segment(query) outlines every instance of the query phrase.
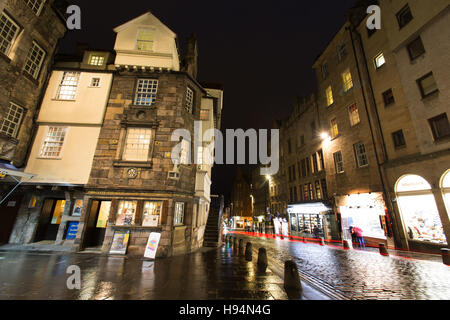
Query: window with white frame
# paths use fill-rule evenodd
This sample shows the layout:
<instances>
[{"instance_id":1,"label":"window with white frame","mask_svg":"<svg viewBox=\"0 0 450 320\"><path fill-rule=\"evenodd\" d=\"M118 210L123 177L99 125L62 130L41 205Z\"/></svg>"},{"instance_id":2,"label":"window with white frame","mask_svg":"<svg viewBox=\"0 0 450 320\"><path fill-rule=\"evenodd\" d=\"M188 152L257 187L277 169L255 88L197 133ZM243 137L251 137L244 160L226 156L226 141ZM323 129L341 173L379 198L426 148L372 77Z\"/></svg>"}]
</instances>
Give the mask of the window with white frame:
<instances>
[{"instance_id":1,"label":"window with white frame","mask_svg":"<svg viewBox=\"0 0 450 320\"><path fill-rule=\"evenodd\" d=\"M348 108L350 120L350 123L352 127L360 123L360 117L358 108L356 103L355 103Z\"/></svg>"},{"instance_id":2,"label":"window with white frame","mask_svg":"<svg viewBox=\"0 0 450 320\"><path fill-rule=\"evenodd\" d=\"M100 78L96 77L95 77L91 79L91 83L90 86L93 87L100 87Z\"/></svg>"},{"instance_id":3,"label":"window with white frame","mask_svg":"<svg viewBox=\"0 0 450 320\"><path fill-rule=\"evenodd\" d=\"M20 27L3 11L0 16L0 52L6 55L8 55L20 31Z\"/></svg>"},{"instance_id":4,"label":"window with white frame","mask_svg":"<svg viewBox=\"0 0 450 320\"><path fill-rule=\"evenodd\" d=\"M57 96L56 98L60 100L75 100L78 85L80 74L79 72L64 72L61 82L59 86Z\"/></svg>"},{"instance_id":5,"label":"window with white frame","mask_svg":"<svg viewBox=\"0 0 450 320\"><path fill-rule=\"evenodd\" d=\"M344 91L347 92L351 89L353 88L353 83L351 73L349 69L347 69L342 75Z\"/></svg>"},{"instance_id":6,"label":"window with white frame","mask_svg":"<svg viewBox=\"0 0 450 320\"><path fill-rule=\"evenodd\" d=\"M46 55L46 53L37 43L33 41L32 46L28 54L27 60L24 67L24 71L31 75L34 79L37 79Z\"/></svg>"},{"instance_id":7,"label":"window with white frame","mask_svg":"<svg viewBox=\"0 0 450 320\"><path fill-rule=\"evenodd\" d=\"M344 171L343 158L342 153L343 152L339 151L333 154L335 165L336 172L337 174L345 172Z\"/></svg>"},{"instance_id":8,"label":"window with white frame","mask_svg":"<svg viewBox=\"0 0 450 320\"><path fill-rule=\"evenodd\" d=\"M67 133L68 127L49 127L44 141L40 151L40 157L45 158L58 158L61 156L62 150Z\"/></svg>"},{"instance_id":9,"label":"window with white frame","mask_svg":"<svg viewBox=\"0 0 450 320\"><path fill-rule=\"evenodd\" d=\"M186 98L186 111L190 113L192 113L193 109L194 98L194 94L193 90L188 87L187 89Z\"/></svg>"},{"instance_id":10,"label":"window with white frame","mask_svg":"<svg viewBox=\"0 0 450 320\"><path fill-rule=\"evenodd\" d=\"M174 225L183 225L184 223L185 205L184 203L180 202L176 202L175 206Z\"/></svg>"},{"instance_id":11,"label":"window with white frame","mask_svg":"<svg viewBox=\"0 0 450 320\"><path fill-rule=\"evenodd\" d=\"M367 157L366 150L364 143L358 143L354 145L355 154L358 167L364 167L368 165L368 161Z\"/></svg>"},{"instance_id":12,"label":"window with white frame","mask_svg":"<svg viewBox=\"0 0 450 320\"><path fill-rule=\"evenodd\" d=\"M89 65L97 66L101 66L103 65L105 60L104 56L96 55L91 55L89 59Z\"/></svg>"},{"instance_id":13,"label":"window with white frame","mask_svg":"<svg viewBox=\"0 0 450 320\"><path fill-rule=\"evenodd\" d=\"M146 51L151 51L153 50L154 40L154 31L150 29L142 29L138 31L137 42L137 50Z\"/></svg>"},{"instance_id":14,"label":"window with white frame","mask_svg":"<svg viewBox=\"0 0 450 320\"><path fill-rule=\"evenodd\" d=\"M375 57L374 60L376 68L377 69L381 68L386 62L385 58L383 53L381 53Z\"/></svg>"},{"instance_id":15,"label":"window with white frame","mask_svg":"<svg viewBox=\"0 0 450 320\"><path fill-rule=\"evenodd\" d=\"M28 6L36 15L39 15L42 9L45 2L45 0L25 0Z\"/></svg>"},{"instance_id":16,"label":"window with white frame","mask_svg":"<svg viewBox=\"0 0 450 320\"><path fill-rule=\"evenodd\" d=\"M155 104L157 94L158 84L158 80L154 79L139 79L138 81L136 93L135 102L136 105L151 106Z\"/></svg>"},{"instance_id":17,"label":"window with white frame","mask_svg":"<svg viewBox=\"0 0 450 320\"><path fill-rule=\"evenodd\" d=\"M149 155L149 151L152 135L152 129L146 128L129 128L128 131L122 159L126 161L148 161Z\"/></svg>"},{"instance_id":18,"label":"window with white frame","mask_svg":"<svg viewBox=\"0 0 450 320\"><path fill-rule=\"evenodd\" d=\"M24 108L23 108L18 105L11 102L7 113L4 117L3 120L0 130L0 132L5 134L11 137L15 138L17 137L21 122L25 113Z\"/></svg>"}]
</instances>

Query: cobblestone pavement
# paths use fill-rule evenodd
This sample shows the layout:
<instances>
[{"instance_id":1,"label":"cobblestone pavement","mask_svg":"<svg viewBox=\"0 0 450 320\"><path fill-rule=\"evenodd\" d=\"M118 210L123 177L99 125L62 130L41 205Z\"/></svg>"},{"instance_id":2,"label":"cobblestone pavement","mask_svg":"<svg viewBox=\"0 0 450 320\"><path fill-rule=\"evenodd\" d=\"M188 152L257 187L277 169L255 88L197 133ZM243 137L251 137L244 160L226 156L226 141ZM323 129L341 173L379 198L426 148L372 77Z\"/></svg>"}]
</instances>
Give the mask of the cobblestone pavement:
<instances>
[{"instance_id":1,"label":"cobblestone pavement","mask_svg":"<svg viewBox=\"0 0 450 320\"><path fill-rule=\"evenodd\" d=\"M284 300L288 298L283 288L283 280L271 272L262 273L258 271L254 262L246 262L244 258L225 247L218 249L205 249L190 255L158 260L153 262L121 257L102 256L90 254L49 254L0 252L0 300L236 300ZM66 283L69 276L66 272L70 265L78 265L81 270L81 290L68 290Z\"/></svg>"},{"instance_id":2,"label":"cobblestone pavement","mask_svg":"<svg viewBox=\"0 0 450 320\"><path fill-rule=\"evenodd\" d=\"M331 246L323 247L317 244L297 242L285 240L236 234L237 238L243 238L246 242L251 241L254 248L265 247L272 262L282 264L288 260L295 260L301 274L319 284L332 290L347 299L360 300L450 300L450 268L439 261L427 261L395 256L385 257L372 250L345 250Z\"/></svg>"}]
</instances>

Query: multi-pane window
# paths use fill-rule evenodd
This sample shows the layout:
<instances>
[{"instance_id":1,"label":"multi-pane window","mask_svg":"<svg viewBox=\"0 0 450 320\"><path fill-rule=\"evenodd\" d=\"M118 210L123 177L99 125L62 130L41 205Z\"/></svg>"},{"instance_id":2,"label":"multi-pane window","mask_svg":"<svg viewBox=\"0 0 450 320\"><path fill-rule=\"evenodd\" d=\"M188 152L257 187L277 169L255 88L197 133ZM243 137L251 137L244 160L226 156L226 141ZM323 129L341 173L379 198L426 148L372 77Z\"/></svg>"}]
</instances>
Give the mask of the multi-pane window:
<instances>
[{"instance_id":1,"label":"multi-pane window","mask_svg":"<svg viewBox=\"0 0 450 320\"><path fill-rule=\"evenodd\" d=\"M64 72L61 82L58 89L57 99L62 100L75 100L78 85L80 74L79 72Z\"/></svg>"},{"instance_id":2,"label":"multi-pane window","mask_svg":"<svg viewBox=\"0 0 450 320\"><path fill-rule=\"evenodd\" d=\"M329 74L328 69L328 63L326 62L325 61L322 65L322 75L324 79L327 78L328 74Z\"/></svg>"},{"instance_id":3,"label":"multi-pane window","mask_svg":"<svg viewBox=\"0 0 450 320\"><path fill-rule=\"evenodd\" d=\"M146 51L151 51L153 50L154 40L154 31L149 29L143 29L138 31L137 42L137 50Z\"/></svg>"},{"instance_id":4,"label":"multi-pane window","mask_svg":"<svg viewBox=\"0 0 450 320\"><path fill-rule=\"evenodd\" d=\"M23 108L13 103L10 103L10 106L6 115L4 116L1 128L0 127L0 132L5 134L11 137L16 138L20 127L21 122L25 113Z\"/></svg>"},{"instance_id":5,"label":"multi-pane window","mask_svg":"<svg viewBox=\"0 0 450 320\"><path fill-rule=\"evenodd\" d=\"M322 189L322 193L323 199L327 199L328 197L327 184L326 179L322 179L321 182Z\"/></svg>"},{"instance_id":6,"label":"multi-pane window","mask_svg":"<svg viewBox=\"0 0 450 320\"><path fill-rule=\"evenodd\" d=\"M2 12L0 16L0 52L6 55L8 55L11 49L13 44L17 37L20 31L19 27L6 13Z\"/></svg>"},{"instance_id":7,"label":"multi-pane window","mask_svg":"<svg viewBox=\"0 0 450 320\"><path fill-rule=\"evenodd\" d=\"M424 98L438 91L439 91L432 72L431 72L417 80L418 85L422 96Z\"/></svg>"},{"instance_id":8,"label":"multi-pane window","mask_svg":"<svg viewBox=\"0 0 450 320\"><path fill-rule=\"evenodd\" d=\"M137 201L120 201L119 204L117 213L116 218L116 225L119 226L127 226L134 225L135 221L136 212L137 206Z\"/></svg>"},{"instance_id":9,"label":"multi-pane window","mask_svg":"<svg viewBox=\"0 0 450 320\"><path fill-rule=\"evenodd\" d=\"M316 181L315 183L316 195L317 199L320 200L322 199L322 194L321 190L320 181Z\"/></svg>"},{"instance_id":10,"label":"multi-pane window","mask_svg":"<svg viewBox=\"0 0 450 320\"><path fill-rule=\"evenodd\" d=\"M176 202L175 206L174 225L183 225L184 223L185 205L185 204L180 202Z\"/></svg>"},{"instance_id":11,"label":"multi-pane window","mask_svg":"<svg viewBox=\"0 0 450 320\"><path fill-rule=\"evenodd\" d=\"M93 87L100 87L100 78L95 77L91 79L91 83L90 86Z\"/></svg>"},{"instance_id":12,"label":"multi-pane window","mask_svg":"<svg viewBox=\"0 0 450 320\"><path fill-rule=\"evenodd\" d=\"M138 82L136 95L135 100L135 105L151 106L155 103L157 94L158 84L158 80L152 79L139 79Z\"/></svg>"},{"instance_id":13,"label":"multi-pane window","mask_svg":"<svg viewBox=\"0 0 450 320\"><path fill-rule=\"evenodd\" d=\"M344 168L343 161L342 152L340 151L337 152L333 154L335 164L336 172L337 173L339 174L344 172Z\"/></svg>"},{"instance_id":14,"label":"multi-pane window","mask_svg":"<svg viewBox=\"0 0 450 320\"><path fill-rule=\"evenodd\" d=\"M308 185L306 183L303 188L303 190L304 200L306 201L310 200L309 193Z\"/></svg>"},{"instance_id":15,"label":"multi-pane window","mask_svg":"<svg viewBox=\"0 0 450 320\"><path fill-rule=\"evenodd\" d=\"M400 28L402 28L408 24L413 18L411 11L408 4L400 10L396 15L398 22Z\"/></svg>"},{"instance_id":16,"label":"multi-pane window","mask_svg":"<svg viewBox=\"0 0 450 320\"><path fill-rule=\"evenodd\" d=\"M339 134L339 132L337 120L338 119L334 118L330 121L331 132L331 136L332 138L336 138Z\"/></svg>"},{"instance_id":17,"label":"multi-pane window","mask_svg":"<svg viewBox=\"0 0 450 320\"><path fill-rule=\"evenodd\" d=\"M40 157L45 158L58 158L61 156L62 150L67 132L68 128L66 127L49 127L44 141L40 151Z\"/></svg>"},{"instance_id":18,"label":"multi-pane window","mask_svg":"<svg viewBox=\"0 0 450 320\"><path fill-rule=\"evenodd\" d=\"M376 68L378 69L382 67L386 62L385 58L383 53L380 53L380 54L376 56L374 60Z\"/></svg>"},{"instance_id":19,"label":"multi-pane window","mask_svg":"<svg viewBox=\"0 0 450 320\"><path fill-rule=\"evenodd\" d=\"M422 41L420 37L417 38L407 45L407 48L410 58L411 61L414 60L420 56L425 53L425 49Z\"/></svg>"},{"instance_id":20,"label":"multi-pane window","mask_svg":"<svg viewBox=\"0 0 450 320\"><path fill-rule=\"evenodd\" d=\"M400 130L393 133L392 134L393 139L395 148L399 148L405 146L406 144L405 138L404 137L403 130Z\"/></svg>"},{"instance_id":21,"label":"multi-pane window","mask_svg":"<svg viewBox=\"0 0 450 320\"><path fill-rule=\"evenodd\" d=\"M145 201L143 207L143 219L142 226L152 227L156 227L159 226L162 210L163 202L159 201Z\"/></svg>"},{"instance_id":22,"label":"multi-pane window","mask_svg":"<svg viewBox=\"0 0 450 320\"><path fill-rule=\"evenodd\" d=\"M210 114L209 109L201 109L200 114L200 120L204 121L208 121L210 118Z\"/></svg>"},{"instance_id":23,"label":"multi-pane window","mask_svg":"<svg viewBox=\"0 0 450 320\"><path fill-rule=\"evenodd\" d=\"M97 66L101 66L103 65L105 60L104 56L95 55L91 55L89 61L89 65Z\"/></svg>"},{"instance_id":24,"label":"multi-pane window","mask_svg":"<svg viewBox=\"0 0 450 320\"><path fill-rule=\"evenodd\" d=\"M347 69L342 75L344 91L347 92L351 89L353 88L353 83L351 73L349 69Z\"/></svg>"},{"instance_id":25,"label":"multi-pane window","mask_svg":"<svg viewBox=\"0 0 450 320\"><path fill-rule=\"evenodd\" d=\"M317 154L313 154L311 160L312 158L312 165L313 173L317 173L319 171L318 162Z\"/></svg>"},{"instance_id":26,"label":"multi-pane window","mask_svg":"<svg viewBox=\"0 0 450 320\"><path fill-rule=\"evenodd\" d=\"M46 0L25 0L28 6L36 15L40 15L38 14L40 13L42 8L45 1Z\"/></svg>"},{"instance_id":27,"label":"multi-pane window","mask_svg":"<svg viewBox=\"0 0 450 320\"><path fill-rule=\"evenodd\" d=\"M354 104L348 108L349 112L350 122L351 126L354 126L360 123L360 118L359 111L357 105L358 104Z\"/></svg>"},{"instance_id":28,"label":"multi-pane window","mask_svg":"<svg viewBox=\"0 0 450 320\"><path fill-rule=\"evenodd\" d=\"M393 94L393 90L391 89L390 89L386 91L382 94L383 96L383 98L385 106L391 105L391 104L395 103L395 99Z\"/></svg>"},{"instance_id":29,"label":"multi-pane window","mask_svg":"<svg viewBox=\"0 0 450 320\"><path fill-rule=\"evenodd\" d=\"M152 130L147 128L129 128L127 134L126 142L123 155L123 160L128 161L148 161L150 144L151 142Z\"/></svg>"},{"instance_id":30,"label":"multi-pane window","mask_svg":"<svg viewBox=\"0 0 450 320\"><path fill-rule=\"evenodd\" d=\"M28 54L28 56L24 67L24 71L31 75L34 79L37 79L39 75L40 70L46 55L46 53L37 43L33 41L32 46Z\"/></svg>"},{"instance_id":31,"label":"multi-pane window","mask_svg":"<svg viewBox=\"0 0 450 320\"><path fill-rule=\"evenodd\" d=\"M434 140L438 140L450 137L450 126L448 118L446 113L443 113L443 114L428 120L431 128Z\"/></svg>"},{"instance_id":32,"label":"multi-pane window","mask_svg":"<svg viewBox=\"0 0 450 320\"><path fill-rule=\"evenodd\" d=\"M358 167L364 167L368 165L368 161L367 157L366 150L364 143L358 143L354 145L355 154Z\"/></svg>"},{"instance_id":33,"label":"multi-pane window","mask_svg":"<svg viewBox=\"0 0 450 320\"><path fill-rule=\"evenodd\" d=\"M338 51L338 57L339 61L342 61L345 57L347 55L347 51L346 46L345 44L341 44L340 46L339 44Z\"/></svg>"},{"instance_id":34,"label":"multi-pane window","mask_svg":"<svg viewBox=\"0 0 450 320\"><path fill-rule=\"evenodd\" d=\"M315 199L314 188L312 183L309 183L308 188L309 186L309 192L310 200L314 200Z\"/></svg>"},{"instance_id":35,"label":"multi-pane window","mask_svg":"<svg viewBox=\"0 0 450 320\"><path fill-rule=\"evenodd\" d=\"M187 89L186 96L186 107L185 107L187 112L192 113L193 109L194 99L194 93L192 89L188 87Z\"/></svg>"},{"instance_id":36,"label":"multi-pane window","mask_svg":"<svg viewBox=\"0 0 450 320\"><path fill-rule=\"evenodd\" d=\"M331 106L334 102L334 100L332 88L330 85L326 90L327 106Z\"/></svg>"}]
</instances>

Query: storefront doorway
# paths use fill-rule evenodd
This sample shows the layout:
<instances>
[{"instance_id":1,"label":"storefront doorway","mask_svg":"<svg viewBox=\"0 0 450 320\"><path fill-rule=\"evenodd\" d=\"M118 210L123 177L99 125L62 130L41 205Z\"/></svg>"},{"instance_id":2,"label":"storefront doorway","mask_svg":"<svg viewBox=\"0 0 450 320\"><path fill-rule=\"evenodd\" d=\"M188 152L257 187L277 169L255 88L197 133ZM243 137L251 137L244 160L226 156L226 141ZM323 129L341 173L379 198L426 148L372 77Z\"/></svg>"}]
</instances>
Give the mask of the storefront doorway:
<instances>
[{"instance_id":1,"label":"storefront doorway","mask_svg":"<svg viewBox=\"0 0 450 320\"><path fill-rule=\"evenodd\" d=\"M40 215L38 229L35 238L35 242L50 241L55 241L58 233L65 207L66 201L61 199L45 199Z\"/></svg>"},{"instance_id":2,"label":"storefront doorway","mask_svg":"<svg viewBox=\"0 0 450 320\"><path fill-rule=\"evenodd\" d=\"M397 201L398 207L403 219L403 223L410 240L439 244L445 244L447 243L436 202L431 186L424 178L416 175L407 175L398 180L396 187Z\"/></svg>"},{"instance_id":3,"label":"storefront doorway","mask_svg":"<svg viewBox=\"0 0 450 320\"><path fill-rule=\"evenodd\" d=\"M0 244L4 244L9 242L10 235L14 226L16 219L20 206L22 198L20 197L14 197L10 198L0 206L1 219L0 228Z\"/></svg>"},{"instance_id":4,"label":"storefront doorway","mask_svg":"<svg viewBox=\"0 0 450 320\"><path fill-rule=\"evenodd\" d=\"M83 244L83 249L90 248L100 248L103 243L106 231L107 224L109 217L111 206L111 201L101 201L93 200L89 212L85 234Z\"/></svg>"}]
</instances>

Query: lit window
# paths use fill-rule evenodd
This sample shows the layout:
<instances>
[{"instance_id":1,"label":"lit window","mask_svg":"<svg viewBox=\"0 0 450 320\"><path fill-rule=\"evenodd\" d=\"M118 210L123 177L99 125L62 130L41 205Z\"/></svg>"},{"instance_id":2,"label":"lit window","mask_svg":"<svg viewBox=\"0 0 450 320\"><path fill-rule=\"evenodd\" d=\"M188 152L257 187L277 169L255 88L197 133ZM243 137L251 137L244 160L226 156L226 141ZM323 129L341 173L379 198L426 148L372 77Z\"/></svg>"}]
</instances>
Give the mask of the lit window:
<instances>
[{"instance_id":1,"label":"lit window","mask_svg":"<svg viewBox=\"0 0 450 320\"><path fill-rule=\"evenodd\" d=\"M201 109L200 116L200 120L207 121L211 118L210 117L209 109Z\"/></svg>"},{"instance_id":2,"label":"lit window","mask_svg":"<svg viewBox=\"0 0 450 320\"><path fill-rule=\"evenodd\" d=\"M155 104L157 94L158 84L158 80L152 79L139 79L138 82L136 95L135 100L135 105L151 106Z\"/></svg>"},{"instance_id":3,"label":"lit window","mask_svg":"<svg viewBox=\"0 0 450 320\"><path fill-rule=\"evenodd\" d=\"M402 28L408 24L413 18L411 11L408 4L400 10L396 15L398 22L400 28Z\"/></svg>"},{"instance_id":4,"label":"lit window","mask_svg":"<svg viewBox=\"0 0 450 320\"><path fill-rule=\"evenodd\" d=\"M60 158L62 150L67 132L68 129L65 127L49 127L43 144L41 148L40 157L47 158Z\"/></svg>"},{"instance_id":5,"label":"lit window","mask_svg":"<svg viewBox=\"0 0 450 320\"><path fill-rule=\"evenodd\" d=\"M89 65L98 66L102 66L104 64L105 58L102 56L95 55L91 55L89 61Z\"/></svg>"},{"instance_id":6,"label":"lit window","mask_svg":"<svg viewBox=\"0 0 450 320\"><path fill-rule=\"evenodd\" d=\"M146 51L151 51L153 50L154 38L154 31L148 29L138 30L137 45L137 50Z\"/></svg>"},{"instance_id":7,"label":"lit window","mask_svg":"<svg viewBox=\"0 0 450 320\"><path fill-rule=\"evenodd\" d=\"M378 69L386 63L386 61L383 53L381 53L377 56L376 56L374 60L375 60L375 64L377 69Z\"/></svg>"},{"instance_id":8,"label":"lit window","mask_svg":"<svg viewBox=\"0 0 450 320\"><path fill-rule=\"evenodd\" d=\"M127 226L134 225L137 205L137 201L120 201L119 204L116 219L116 225L119 226Z\"/></svg>"},{"instance_id":9,"label":"lit window","mask_svg":"<svg viewBox=\"0 0 450 320\"><path fill-rule=\"evenodd\" d=\"M354 145L354 147L355 153L358 167L364 167L368 165L368 161L366 153L366 149L364 143L358 143Z\"/></svg>"},{"instance_id":10,"label":"lit window","mask_svg":"<svg viewBox=\"0 0 450 320\"><path fill-rule=\"evenodd\" d=\"M450 137L450 126L448 118L446 113L444 113L434 118L428 120L431 128L434 139L434 140L438 140Z\"/></svg>"},{"instance_id":11,"label":"lit window","mask_svg":"<svg viewBox=\"0 0 450 320\"><path fill-rule=\"evenodd\" d=\"M338 136L339 134L339 132L337 120L336 118L335 118L330 121L331 129L331 134L332 138L334 138Z\"/></svg>"},{"instance_id":12,"label":"lit window","mask_svg":"<svg viewBox=\"0 0 450 320\"><path fill-rule=\"evenodd\" d=\"M320 181L316 181L315 183L316 191L316 195L318 200L321 200L322 199L322 195Z\"/></svg>"},{"instance_id":13,"label":"lit window","mask_svg":"<svg viewBox=\"0 0 450 320\"><path fill-rule=\"evenodd\" d=\"M37 79L39 75L40 70L46 55L45 51L35 42L33 40L33 43L28 55L24 70L25 71L29 74L35 79Z\"/></svg>"},{"instance_id":14,"label":"lit window","mask_svg":"<svg viewBox=\"0 0 450 320\"><path fill-rule=\"evenodd\" d=\"M2 12L0 16L0 52L6 55L10 53L11 48L19 33L20 29L18 25L8 16L3 12Z\"/></svg>"},{"instance_id":15,"label":"lit window","mask_svg":"<svg viewBox=\"0 0 450 320\"><path fill-rule=\"evenodd\" d=\"M438 91L439 91L432 72L430 72L430 73L419 79L417 81L421 94L423 98L427 97Z\"/></svg>"},{"instance_id":16,"label":"lit window","mask_svg":"<svg viewBox=\"0 0 450 320\"><path fill-rule=\"evenodd\" d=\"M175 212L174 221L174 225L183 225L184 223L184 216L185 204L180 202L177 202L175 205Z\"/></svg>"},{"instance_id":17,"label":"lit window","mask_svg":"<svg viewBox=\"0 0 450 320\"><path fill-rule=\"evenodd\" d=\"M342 152L340 151L333 154L334 158L335 165L336 171L337 174L345 172L344 171L343 161Z\"/></svg>"},{"instance_id":18,"label":"lit window","mask_svg":"<svg viewBox=\"0 0 450 320\"><path fill-rule=\"evenodd\" d=\"M100 87L100 78L92 78L91 81L91 87Z\"/></svg>"},{"instance_id":19,"label":"lit window","mask_svg":"<svg viewBox=\"0 0 450 320\"><path fill-rule=\"evenodd\" d=\"M57 99L62 100L75 100L77 89L80 73L78 72L64 72L61 82L59 86L57 97Z\"/></svg>"},{"instance_id":20,"label":"lit window","mask_svg":"<svg viewBox=\"0 0 450 320\"><path fill-rule=\"evenodd\" d=\"M192 113L193 109L194 97L194 93L192 89L188 88L187 87L186 100L186 110L187 112Z\"/></svg>"},{"instance_id":21,"label":"lit window","mask_svg":"<svg viewBox=\"0 0 450 320\"><path fill-rule=\"evenodd\" d=\"M411 62L412 61L419 57L423 54L425 53L425 49L421 39L422 38L418 37L410 43L408 44L407 48L410 58Z\"/></svg>"},{"instance_id":22,"label":"lit window","mask_svg":"<svg viewBox=\"0 0 450 320\"><path fill-rule=\"evenodd\" d=\"M43 5L45 2L45 0L25 0L28 6L36 15L39 15L43 6Z\"/></svg>"},{"instance_id":23,"label":"lit window","mask_svg":"<svg viewBox=\"0 0 450 320\"><path fill-rule=\"evenodd\" d=\"M0 132L5 134L11 137L16 138L18 134L19 128L25 112L23 108L13 103L10 103L10 106L6 115L4 116L1 128L0 127Z\"/></svg>"},{"instance_id":24,"label":"lit window","mask_svg":"<svg viewBox=\"0 0 450 320\"><path fill-rule=\"evenodd\" d=\"M351 126L354 126L360 123L360 119L359 112L358 108L356 104L355 104L349 107L349 114Z\"/></svg>"},{"instance_id":25,"label":"lit window","mask_svg":"<svg viewBox=\"0 0 450 320\"><path fill-rule=\"evenodd\" d=\"M152 227L156 227L159 226L163 203L160 201L146 201L144 202L143 211L143 219L142 226Z\"/></svg>"},{"instance_id":26,"label":"lit window","mask_svg":"<svg viewBox=\"0 0 450 320\"><path fill-rule=\"evenodd\" d=\"M343 83L344 87L344 91L347 92L351 89L353 88L353 83L351 73L349 69L347 69L342 75Z\"/></svg>"},{"instance_id":27,"label":"lit window","mask_svg":"<svg viewBox=\"0 0 450 320\"><path fill-rule=\"evenodd\" d=\"M332 88L330 85L326 90L327 106L331 106L334 102L333 91L332 93Z\"/></svg>"},{"instance_id":28,"label":"lit window","mask_svg":"<svg viewBox=\"0 0 450 320\"><path fill-rule=\"evenodd\" d=\"M404 131L400 130L393 133L392 134L393 139L395 148L400 148L405 146L406 144L406 143L403 132Z\"/></svg>"},{"instance_id":29,"label":"lit window","mask_svg":"<svg viewBox=\"0 0 450 320\"><path fill-rule=\"evenodd\" d=\"M129 128L127 133L127 137L123 155L123 160L128 161L148 161L149 155L149 151L152 133L152 129L142 128Z\"/></svg>"}]
</instances>

